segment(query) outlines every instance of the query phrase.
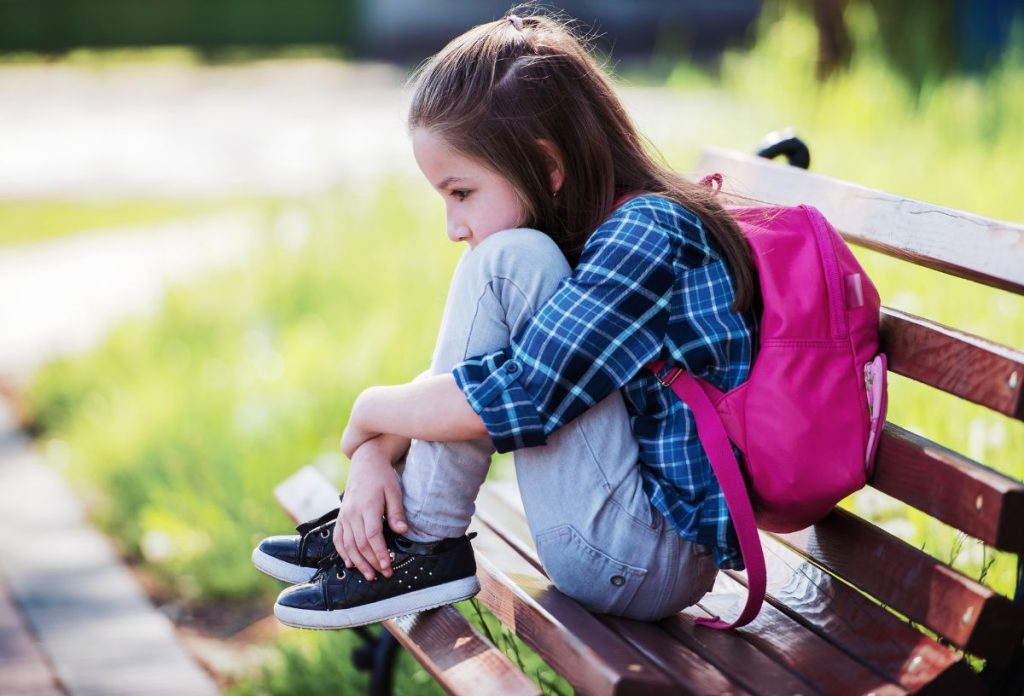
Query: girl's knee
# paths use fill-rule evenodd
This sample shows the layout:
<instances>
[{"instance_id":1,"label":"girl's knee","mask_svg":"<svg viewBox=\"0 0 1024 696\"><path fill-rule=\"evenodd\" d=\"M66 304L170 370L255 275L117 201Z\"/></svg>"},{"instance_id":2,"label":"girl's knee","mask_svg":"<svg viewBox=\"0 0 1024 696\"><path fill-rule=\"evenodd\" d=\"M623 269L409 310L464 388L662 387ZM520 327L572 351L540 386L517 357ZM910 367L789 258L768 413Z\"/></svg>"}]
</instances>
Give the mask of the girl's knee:
<instances>
[{"instance_id":1,"label":"girl's knee","mask_svg":"<svg viewBox=\"0 0 1024 696\"><path fill-rule=\"evenodd\" d=\"M514 279L521 275L534 276L538 275L553 276L560 279L571 274L571 269L564 255L555 242L547 235L539 230L528 228L515 228L496 233L483 240L468 255L476 266L489 275Z\"/></svg>"}]
</instances>

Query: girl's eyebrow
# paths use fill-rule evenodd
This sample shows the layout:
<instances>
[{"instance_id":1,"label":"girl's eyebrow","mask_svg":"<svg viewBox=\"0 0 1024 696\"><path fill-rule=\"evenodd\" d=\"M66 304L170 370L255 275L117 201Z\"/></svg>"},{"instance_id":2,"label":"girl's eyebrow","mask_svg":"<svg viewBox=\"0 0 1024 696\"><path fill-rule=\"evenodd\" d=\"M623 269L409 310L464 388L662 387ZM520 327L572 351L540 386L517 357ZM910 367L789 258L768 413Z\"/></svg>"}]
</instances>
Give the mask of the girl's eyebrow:
<instances>
[{"instance_id":1,"label":"girl's eyebrow","mask_svg":"<svg viewBox=\"0 0 1024 696\"><path fill-rule=\"evenodd\" d=\"M459 176L448 176L438 184L437 189L442 190L448 188L451 184L456 182L465 180L465 177Z\"/></svg>"}]
</instances>

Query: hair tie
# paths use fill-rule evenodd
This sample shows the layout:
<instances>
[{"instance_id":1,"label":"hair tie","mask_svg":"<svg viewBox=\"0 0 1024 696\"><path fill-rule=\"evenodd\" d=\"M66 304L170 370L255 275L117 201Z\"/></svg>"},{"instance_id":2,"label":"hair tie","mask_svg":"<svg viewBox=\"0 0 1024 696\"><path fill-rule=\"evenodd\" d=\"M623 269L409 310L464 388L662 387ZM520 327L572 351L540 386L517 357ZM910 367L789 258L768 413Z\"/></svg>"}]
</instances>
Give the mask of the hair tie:
<instances>
[{"instance_id":1,"label":"hair tie","mask_svg":"<svg viewBox=\"0 0 1024 696\"><path fill-rule=\"evenodd\" d=\"M508 21L519 31L522 32L524 28L523 22L522 18L516 15L510 15L507 17Z\"/></svg>"},{"instance_id":2,"label":"hair tie","mask_svg":"<svg viewBox=\"0 0 1024 696\"><path fill-rule=\"evenodd\" d=\"M716 195L721 191L723 183L723 175L717 172L712 174L707 175L700 180L699 184L711 188Z\"/></svg>"}]
</instances>

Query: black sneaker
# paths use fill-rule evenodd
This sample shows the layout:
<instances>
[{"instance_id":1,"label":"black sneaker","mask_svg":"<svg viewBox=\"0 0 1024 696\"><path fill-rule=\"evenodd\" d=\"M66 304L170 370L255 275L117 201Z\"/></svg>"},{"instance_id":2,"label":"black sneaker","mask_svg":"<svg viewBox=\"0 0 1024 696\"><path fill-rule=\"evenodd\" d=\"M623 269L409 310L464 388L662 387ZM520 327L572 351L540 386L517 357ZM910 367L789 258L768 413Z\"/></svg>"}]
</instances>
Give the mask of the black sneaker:
<instances>
[{"instance_id":1,"label":"black sneaker","mask_svg":"<svg viewBox=\"0 0 1024 696\"><path fill-rule=\"evenodd\" d=\"M373 581L367 581L356 568L347 569L338 557L324 559L320 569L310 582L293 586L282 591L275 605L275 615L283 623L295 627L315 629L336 629L365 625L467 599L479 592L475 560L470 540L476 533L434 542L415 542L397 535L385 527L385 536L392 559L392 575L389 579L378 573Z\"/></svg>"},{"instance_id":2,"label":"black sneaker","mask_svg":"<svg viewBox=\"0 0 1024 696\"><path fill-rule=\"evenodd\" d=\"M302 583L310 581L317 571L322 560L336 552L332 538L339 509L336 508L317 519L302 523L296 529L299 535L282 535L267 537L252 551L252 562L257 569L280 580L291 583Z\"/></svg>"}]
</instances>

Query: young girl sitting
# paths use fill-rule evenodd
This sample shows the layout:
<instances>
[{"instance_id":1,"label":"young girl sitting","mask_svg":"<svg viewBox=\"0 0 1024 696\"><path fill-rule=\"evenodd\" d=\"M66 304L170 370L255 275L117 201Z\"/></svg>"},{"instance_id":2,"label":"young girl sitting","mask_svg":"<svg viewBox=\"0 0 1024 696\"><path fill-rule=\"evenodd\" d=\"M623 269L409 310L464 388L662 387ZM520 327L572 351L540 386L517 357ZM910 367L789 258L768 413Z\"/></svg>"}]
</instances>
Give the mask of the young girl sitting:
<instances>
[{"instance_id":1,"label":"young girl sitting","mask_svg":"<svg viewBox=\"0 0 1024 696\"><path fill-rule=\"evenodd\" d=\"M282 591L274 611L283 622L300 627L337 628L369 623L467 598L479 591L467 529L494 450L514 452L518 486L539 557L554 585L593 611L652 621L673 614L699 600L712 586L718 569L743 567L727 508L686 406L658 379L677 365L727 391L747 379L753 356L757 293L749 247L710 189L693 184L652 159L602 70L565 25L551 18L510 16L466 31L427 63L418 79L408 120L416 160L425 177L446 201L448 238L469 246L455 271L429 373L406 385L368 388L356 401L341 443L352 464L336 523L330 515L300 529L299 537L272 537L258 547L253 559L300 570L293 579L308 581ZM658 376L644 366L657 358L668 364ZM405 457L401 475L393 466Z\"/></svg>"}]
</instances>

